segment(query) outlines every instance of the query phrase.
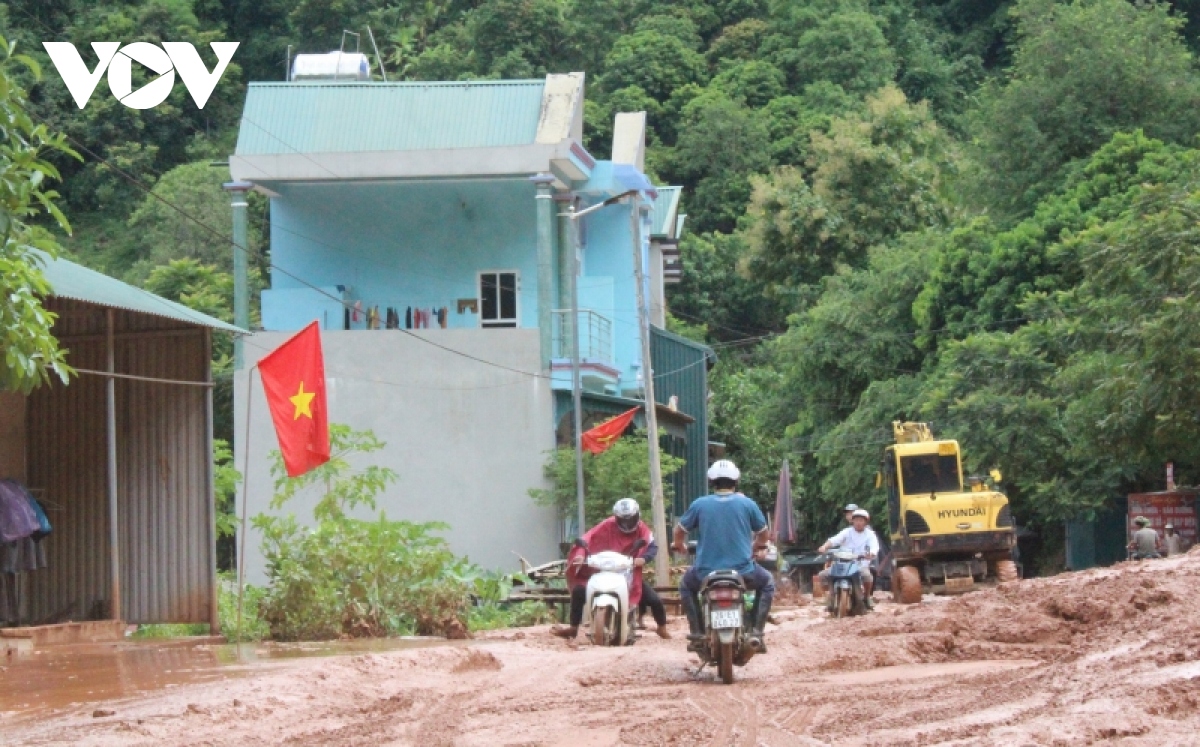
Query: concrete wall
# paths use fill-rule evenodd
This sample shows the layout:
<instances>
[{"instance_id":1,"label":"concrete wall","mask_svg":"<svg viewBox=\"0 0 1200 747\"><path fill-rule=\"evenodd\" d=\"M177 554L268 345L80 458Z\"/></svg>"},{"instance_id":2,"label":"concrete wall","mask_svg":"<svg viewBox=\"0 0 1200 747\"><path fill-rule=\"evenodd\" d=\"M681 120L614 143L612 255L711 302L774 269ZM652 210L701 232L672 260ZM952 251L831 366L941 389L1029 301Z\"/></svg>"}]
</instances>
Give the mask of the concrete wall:
<instances>
[{"instance_id":1,"label":"concrete wall","mask_svg":"<svg viewBox=\"0 0 1200 747\"><path fill-rule=\"evenodd\" d=\"M271 245L273 262L288 273L273 271L270 290L263 292L263 325L267 330L295 331L317 318L329 330L343 330L342 310L336 302L309 289L291 274L337 295L338 284L350 289L346 297L368 306L398 307L402 320L406 307L448 307L451 328L479 328L478 315L458 312L456 301L478 298L478 271L518 270L520 327L537 329L536 199L534 185L524 178L480 180L283 184L271 204ZM353 328L365 328L362 316Z\"/></svg>"},{"instance_id":2,"label":"concrete wall","mask_svg":"<svg viewBox=\"0 0 1200 747\"><path fill-rule=\"evenodd\" d=\"M362 460L394 469L400 477L377 504L392 519L447 522L452 528L445 534L454 551L487 568L518 569L516 551L535 563L558 558L559 528L551 510L536 506L526 493L530 487L546 487L541 469L554 442L551 382L483 364L437 348L400 331L330 332L322 336L331 422L374 431L388 446ZM423 330L411 334L520 371L539 371L539 338L535 329ZM267 511L272 489L268 455L277 445L257 373L252 388L248 507L250 516ZM245 358L251 364L284 341L289 335L266 332L248 337ZM251 530L247 544L247 571L253 584L265 581L259 536ZM236 438L242 439L246 414L246 373L242 371L235 382ZM284 509L300 518L310 518L315 495L301 495ZM242 470L244 451L237 444L237 467Z\"/></svg>"}]
</instances>

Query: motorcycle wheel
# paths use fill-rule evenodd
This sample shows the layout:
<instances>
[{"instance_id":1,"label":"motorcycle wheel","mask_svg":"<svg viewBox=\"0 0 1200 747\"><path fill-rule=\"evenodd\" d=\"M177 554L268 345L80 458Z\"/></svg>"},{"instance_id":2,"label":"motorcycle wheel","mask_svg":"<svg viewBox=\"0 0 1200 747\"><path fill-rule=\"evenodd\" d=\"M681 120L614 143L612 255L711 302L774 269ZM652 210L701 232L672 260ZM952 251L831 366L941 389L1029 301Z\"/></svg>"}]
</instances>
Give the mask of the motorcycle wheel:
<instances>
[{"instance_id":1,"label":"motorcycle wheel","mask_svg":"<svg viewBox=\"0 0 1200 747\"><path fill-rule=\"evenodd\" d=\"M732 684L734 680L733 667L733 643L724 643L720 644L718 666L718 671L722 681L725 684Z\"/></svg>"},{"instance_id":2,"label":"motorcycle wheel","mask_svg":"<svg viewBox=\"0 0 1200 747\"><path fill-rule=\"evenodd\" d=\"M603 646L609 644L609 620L612 615L612 610L608 607L600 607L593 610L591 637L594 645Z\"/></svg>"},{"instance_id":3,"label":"motorcycle wheel","mask_svg":"<svg viewBox=\"0 0 1200 747\"><path fill-rule=\"evenodd\" d=\"M835 616L839 618L848 617L851 607L851 596L849 590L843 589L838 589L838 595L835 609L836 613Z\"/></svg>"}]
</instances>

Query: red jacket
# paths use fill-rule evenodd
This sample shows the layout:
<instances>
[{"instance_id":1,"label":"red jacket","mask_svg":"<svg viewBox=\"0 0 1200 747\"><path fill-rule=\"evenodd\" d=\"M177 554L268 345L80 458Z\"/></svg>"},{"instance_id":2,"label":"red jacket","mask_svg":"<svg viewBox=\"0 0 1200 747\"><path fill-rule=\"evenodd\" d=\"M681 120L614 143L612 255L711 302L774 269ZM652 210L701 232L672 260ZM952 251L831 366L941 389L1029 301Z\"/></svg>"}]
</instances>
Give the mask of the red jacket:
<instances>
[{"instance_id":1,"label":"red jacket","mask_svg":"<svg viewBox=\"0 0 1200 747\"><path fill-rule=\"evenodd\" d=\"M614 551L628 556L632 554L633 546L639 539L643 540L643 545L638 551L635 557L645 557L654 545L652 532L646 524L640 521L635 531L627 534L620 530L615 517L609 517L584 534L583 539L588 545L587 553L593 554L606 551ZM586 565L574 565L573 560L585 557L585 549L575 546L568 555L567 579L569 588L585 584L594 571ZM642 567L635 567L633 581L629 594L629 602L632 609L640 602L642 585Z\"/></svg>"}]
</instances>

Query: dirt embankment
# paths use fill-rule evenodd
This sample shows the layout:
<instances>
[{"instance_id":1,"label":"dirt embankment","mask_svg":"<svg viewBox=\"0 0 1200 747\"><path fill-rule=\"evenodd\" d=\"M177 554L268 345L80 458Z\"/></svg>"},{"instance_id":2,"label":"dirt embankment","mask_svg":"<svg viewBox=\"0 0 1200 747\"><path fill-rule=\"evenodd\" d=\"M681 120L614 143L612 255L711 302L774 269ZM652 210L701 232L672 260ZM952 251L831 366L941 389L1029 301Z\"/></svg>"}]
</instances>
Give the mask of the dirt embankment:
<instances>
[{"instance_id":1,"label":"dirt embankment","mask_svg":"<svg viewBox=\"0 0 1200 747\"><path fill-rule=\"evenodd\" d=\"M1010 584L952 599L933 599L909 608L881 601L875 614L862 618L830 622L814 604L779 610L780 625L768 630L769 652L738 671L735 686L720 686L708 670L698 676L680 638L667 642L649 634L629 649L601 649L551 638L545 628L497 632L470 646L294 662L230 680L178 688L116 703L83 703L52 714L0 716L0 743L89 745L260 744L346 745L575 745L955 745L1200 744L1200 553L1183 557ZM100 704L115 715L97 718L91 715Z\"/></svg>"}]
</instances>

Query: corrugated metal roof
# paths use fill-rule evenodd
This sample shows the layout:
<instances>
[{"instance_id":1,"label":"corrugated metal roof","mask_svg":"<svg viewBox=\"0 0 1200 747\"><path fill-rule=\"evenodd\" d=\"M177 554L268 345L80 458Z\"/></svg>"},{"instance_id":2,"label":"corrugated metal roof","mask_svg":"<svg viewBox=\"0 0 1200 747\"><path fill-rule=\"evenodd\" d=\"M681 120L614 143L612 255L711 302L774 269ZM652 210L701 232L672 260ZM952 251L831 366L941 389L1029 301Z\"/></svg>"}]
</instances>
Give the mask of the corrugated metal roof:
<instances>
[{"instance_id":1,"label":"corrugated metal roof","mask_svg":"<svg viewBox=\"0 0 1200 747\"><path fill-rule=\"evenodd\" d=\"M658 197L654 202L652 216L652 236L666 236L677 238L675 231L676 225L676 215L683 187L675 186L656 187Z\"/></svg>"},{"instance_id":2,"label":"corrugated metal roof","mask_svg":"<svg viewBox=\"0 0 1200 747\"><path fill-rule=\"evenodd\" d=\"M526 145L534 143L542 104L545 80L508 81L363 83L333 82L252 83L248 89L236 151L236 155L393 151Z\"/></svg>"},{"instance_id":3,"label":"corrugated metal roof","mask_svg":"<svg viewBox=\"0 0 1200 747\"><path fill-rule=\"evenodd\" d=\"M42 271L55 296L149 314L220 330L241 333L246 331L227 323L118 280L65 259L52 259L42 253L44 264Z\"/></svg>"}]
</instances>

